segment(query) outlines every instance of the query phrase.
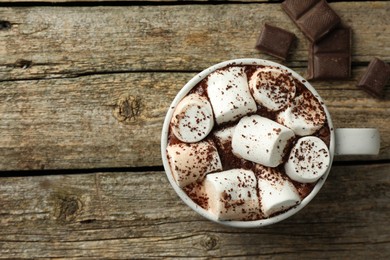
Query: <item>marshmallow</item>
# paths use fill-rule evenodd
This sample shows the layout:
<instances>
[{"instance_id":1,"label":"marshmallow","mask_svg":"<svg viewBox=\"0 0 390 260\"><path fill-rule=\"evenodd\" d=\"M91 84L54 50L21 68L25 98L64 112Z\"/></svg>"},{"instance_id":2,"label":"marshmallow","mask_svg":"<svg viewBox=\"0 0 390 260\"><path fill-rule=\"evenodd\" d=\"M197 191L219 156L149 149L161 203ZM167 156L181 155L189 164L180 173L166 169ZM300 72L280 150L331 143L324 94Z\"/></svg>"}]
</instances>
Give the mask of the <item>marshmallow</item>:
<instances>
[{"instance_id":1,"label":"marshmallow","mask_svg":"<svg viewBox=\"0 0 390 260\"><path fill-rule=\"evenodd\" d=\"M179 186L184 187L195 182L201 182L206 174L208 173L222 170L221 160L214 144L210 141L203 141L196 143L183 143L168 145L167 150L168 158L173 176Z\"/></svg>"},{"instance_id":2,"label":"marshmallow","mask_svg":"<svg viewBox=\"0 0 390 260\"><path fill-rule=\"evenodd\" d=\"M256 111L257 107L256 103L250 94L246 75L243 67L227 67L223 69L217 70L209 75L207 82L208 85L207 90L208 96L212 105L217 124L223 123L236 120L243 116Z\"/></svg>"},{"instance_id":3,"label":"marshmallow","mask_svg":"<svg viewBox=\"0 0 390 260\"><path fill-rule=\"evenodd\" d=\"M255 171L258 178L257 180L258 184L259 193L261 209L262 212L265 217L268 217L276 213L284 211L299 204L301 200L299 193L293 184L288 178L283 176L276 168L271 168L260 165L256 165Z\"/></svg>"},{"instance_id":4,"label":"marshmallow","mask_svg":"<svg viewBox=\"0 0 390 260\"><path fill-rule=\"evenodd\" d=\"M330 154L328 148L324 142L319 138L312 136L307 137L303 137L299 139L292 149L290 153L289 158L285 164L285 171L288 176L293 180L303 183L311 183L316 181L322 176L326 173L330 165Z\"/></svg>"},{"instance_id":5,"label":"marshmallow","mask_svg":"<svg viewBox=\"0 0 390 260\"><path fill-rule=\"evenodd\" d=\"M235 155L250 161L271 167L275 167L282 163L282 160L285 153L285 148L294 137L295 136L293 131L267 118L257 115L253 115L249 117L245 117L240 120L234 131L232 142L232 150Z\"/></svg>"},{"instance_id":6,"label":"marshmallow","mask_svg":"<svg viewBox=\"0 0 390 260\"><path fill-rule=\"evenodd\" d=\"M201 141L203 139L209 134L212 129L214 125L214 121L212 109L210 104L206 97L201 96L197 94L190 94L181 100L177 106L173 114L172 119L172 132L180 141L189 143Z\"/></svg>"},{"instance_id":7,"label":"marshmallow","mask_svg":"<svg viewBox=\"0 0 390 260\"><path fill-rule=\"evenodd\" d=\"M253 172L249 170L235 169L207 175L204 181L205 189L208 195L208 200L209 210L221 220L252 220L259 217L260 212L256 186L257 185L256 178Z\"/></svg>"},{"instance_id":8,"label":"marshmallow","mask_svg":"<svg viewBox=\"0 0 390 260\"><path fill-rule=\"evenodd\" d=\"M249 87L252 94L257 103L262 105L272 111L276 111L284 108L295 95L296 91L295 83L292 77L287 74L287 72L284 72L274 67L266 67L257 69L252 75L249 82Z\"/></svg>"},{"instance_id":9,"label":"marshmallow","mask_svg":"<svg viewBox=\"0 0 390 260\"><path fill-rule=\"evenodd\" d=\"M318 130L324 125L326 116L324 109L320 103L314 95L310 91L305 91L301 96L296 97L290 105L283 111L278 114L277 118L277 122L286 126L293 130L297 135L302 136L310 135L314 133Z\"/></svg>"}]
</instances>

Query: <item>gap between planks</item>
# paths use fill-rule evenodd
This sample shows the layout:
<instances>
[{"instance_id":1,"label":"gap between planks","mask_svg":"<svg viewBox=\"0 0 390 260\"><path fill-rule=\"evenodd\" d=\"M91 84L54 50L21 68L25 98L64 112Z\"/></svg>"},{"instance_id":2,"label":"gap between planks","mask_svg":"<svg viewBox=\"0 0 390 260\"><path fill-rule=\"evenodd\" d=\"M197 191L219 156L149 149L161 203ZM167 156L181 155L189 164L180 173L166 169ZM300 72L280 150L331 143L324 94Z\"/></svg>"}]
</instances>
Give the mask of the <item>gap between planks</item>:
<instances>
[{"instance_id":1,"label":"gap between planks","mask_svg":"<svg viewBox=\"0 0 390 260\"><path fill-rule=\"evenodd\" d=\"M134 173L157 172L164 172L164 168L161 164L160 166L133 167L102 168L82 169L64 169L30 170L18 171L20 170L12 171L0 171L0 178L13 177L26 177L39 176L62 175L72 175L85 174L108 173ZM383 160L367 160L345 161L334 161L331 167L356 166L384 165L389 164L390 167L390 159Z\"/></svg>"}]
</instances>

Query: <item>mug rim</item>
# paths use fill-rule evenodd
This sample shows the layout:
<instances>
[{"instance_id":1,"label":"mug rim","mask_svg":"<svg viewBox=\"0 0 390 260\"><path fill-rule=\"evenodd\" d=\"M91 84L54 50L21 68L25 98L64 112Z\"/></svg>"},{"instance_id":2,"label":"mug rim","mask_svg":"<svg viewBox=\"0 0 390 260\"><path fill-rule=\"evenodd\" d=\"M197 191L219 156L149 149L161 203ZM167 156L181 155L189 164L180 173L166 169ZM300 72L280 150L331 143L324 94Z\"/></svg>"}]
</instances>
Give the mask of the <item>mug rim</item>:
<instances>
[{"instance_id":1,"label":"mug rim","mask_svg":"<svg viewBox=\"0 0 390 260\"><path fill-rule=\"evenodd\" d=\"M330 114L323 100L311 84L299 74L291 69L285 66L275 62L267 60L254 58L240 58L225 61L215 64L205 69L190 79L177 94L170 105L163 124L161 139L161 152L164 169L170 184L180 198L184 201L186 205L199 214L209 220L226 226L244 228L251 228L265 226L277 223L290 217L302 210L318 193L324 184L328 176L332 166L335 149L335 140L334 129ZM173 177L168 160L166 150L168 143L168 137L170 122L174 111L177 105L190 91L194 87L211 73L218 69L230 65L235 65L239 66L244 65L255 65L272 66L289 72L294 77L304 84L307 89L312 92L315 97L319 100L325 111L327 118L328 126L330 130L330 144L329 148L330 154L330 163L326 172L317 182L310 194L303 199L299 204L280 214L269 218L249 221L239 221L235 220L229 221L217 219L215 215L201 207L192 200L177 184Z\"/></svg>"}]
</instances>

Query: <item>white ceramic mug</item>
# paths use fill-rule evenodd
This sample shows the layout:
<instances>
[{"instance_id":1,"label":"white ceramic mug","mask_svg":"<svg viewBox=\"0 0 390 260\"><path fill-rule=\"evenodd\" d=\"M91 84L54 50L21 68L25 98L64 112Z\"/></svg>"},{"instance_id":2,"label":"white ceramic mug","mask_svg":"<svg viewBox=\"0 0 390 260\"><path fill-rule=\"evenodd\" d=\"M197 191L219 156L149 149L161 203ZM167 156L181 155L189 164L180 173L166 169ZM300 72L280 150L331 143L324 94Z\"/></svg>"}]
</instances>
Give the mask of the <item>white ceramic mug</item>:
<instances>
[{"instance_id":1,"label":"white ceramic mug","mask_svg":"<svg viewBox=\"0 0 390 260\"><path fill-rule=\"evenodd\" d=\"M188 94L190 90L211 73L216 70L230 64L241 65L259 65L279 67L291 73L293 77L304 83L305 87L309 90L321 101L323 101L311 84L294 71L278 63L260 59L236 59L219 63L208 68L193 77L179 92L173 101L166 115L162 131L161 144L161 151L164 168L170 183L179 196L188 206L201 215L209 220L229 226L247 228L264 226L276 223L285 219L295 214L307 205L316 195L322 187L330 171L334 155L375 155L379 153L380 143L380 138L378 130L374 128L348 128L334 129L330 114L325 105L323 105L327 118L330 131L330 145L329 149L331 157L330 166L325 174L318 181L309 195L303 199L299 205L285 212L269 218L251 221L226 221L218 220L215 215L204 209L191 200L188 196L177 184L173 177L167 157L166 147L167 149L169 127L173 113L178 103Z\"/></svg>"}]
</instances>

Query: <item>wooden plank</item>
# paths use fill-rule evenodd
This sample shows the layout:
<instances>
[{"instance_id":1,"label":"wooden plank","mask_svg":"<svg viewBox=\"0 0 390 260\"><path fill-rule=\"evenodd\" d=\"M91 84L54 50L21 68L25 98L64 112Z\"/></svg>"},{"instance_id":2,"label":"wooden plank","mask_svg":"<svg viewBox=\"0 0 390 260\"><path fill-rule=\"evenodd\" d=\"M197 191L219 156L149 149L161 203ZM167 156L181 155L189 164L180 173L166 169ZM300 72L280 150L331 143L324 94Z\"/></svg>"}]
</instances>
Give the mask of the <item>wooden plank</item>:
<instances>
[{"instance_id":1,"label":"wooden plank","mask_svg":"<svg viewBox=\"0 0 390 260\"><path fill-rule=\"evenodd\" d=\"M280 4L230 4L224 5L122 6L78 7L0 8L0 17L12 26L0 31L0 80L62 77L78 75L86 73L100 73L116 71L142 71L183 70L198 71L220 61L241 57L254 57L274 59L253 49L263 23L268 22L294 32L298 38L287 66L306 66L307 59L308 41L281 9ZM375 56L390 62L390 49L386 46L390 39L388 31L390 24L388 17L390 10L390 2L340 2L331 4L347 25L351 26L354 32L353 49L353 62L366 62Z\"/></svg>"},{"instance_id":2,"label":"wooden plank","mask_svg":"<svg viewBox=\"0 0 390 260\"><path fill-rule=\"evenodd\" d=\"M107 173L72 175L42 176L17 178L0 178L0 258L63 258L68 257L84 259L111 258L117 259L169 257L197 257L201 258L220 257L268 257L293 259L298 258L337 258L386 259L390 257L389 193L390 185L389 164L372 165L337 166L333 168L326 184L311 204L291 218L271 227L252 229L230 228L207 221L188 208L177 196L169 185L164 172L126 173Z\"/></svg>"},{"instance_id":3,"label":"wooden plank","mask_svg":"<svg viewBox=\"0 0 390 260\"><path fill-rule=\"evenodd\" d=\"M47 2L52 3L87 3L92 2L97 3L97 5L101 2L119 2L116 0L49 0L51 1L45 0L29 0L28 3L43 3ZM157 3L161 2L163 4L168 2L169 3L182 2L179 0L121 0L122 5L131 4L143 4L151 2L153 3ZM226 3L233 2L237 3L238 2L243 2L243 3L247 2L272 3L280 3L284 1L282 0L219 0L215 2L223 3L222 2ZM0 0L0 3L8 3L6 4L15 3L25 3L28 1L20 0L10 0L8 1L4 0ZM190 0L190 2L200 2L198 3L211 2L208 0Z\"/></svg>"},{"instance_id":4,"label":"wooden plank","mask_svg":"<svg viewBox=\"0 0 390 260\"><path fill-rule=\"evenodd\" d=\"M162 165L160 153L160 135L165 114L172 100L181 87L196 74L192 73L126 73L122 74L95 75L75 78L3 82L0 91L0 170L55 169L149 166ZM390 111L390 88L386 89L386 100L376 100L355 86L356 79L362 73L362 69L354 71L355 79L343 82L317 82L313 83L326 102L333 117L335 127L378 127L382 136L382 148L379 156L350 157L340 158L344 160L359 159L364 160L390 159L390 129L389 125ZM303 73L303 68L297 71Z\"/></svg>"},{"instance_id":5,"label":"wooden plank","mask_svg":"<svg viewBox=\"0 0 390 260\"><path fill-rule=\"evenodd\" d=\"M66 3L70 4L75 3L81 4L79 3L97 3L97 5L102 2L106 3L109 2L119 2L116 0L49 0L51 1L45 0L29 0L28 3L47 3L45 2L52 3ZM147 3L159 3L163 4L168 3L182 2L179 0L121 0L122 5L131 4L139 4L141 5ZM242 3L248 2L269 3L273 3L282 2L282 0L218 0L219 3L224 2L224 3L235 2L235 3L240 2L244 2ZM10 5L13 5L10 3L14 3L15 5L19 3L25 3L28 1L20 0L0 0L0 3L6 3ZM189 2L196 2L198 3L196 4L209 2L209 0L192 0Z\"/></svg>"}]
</instances>

